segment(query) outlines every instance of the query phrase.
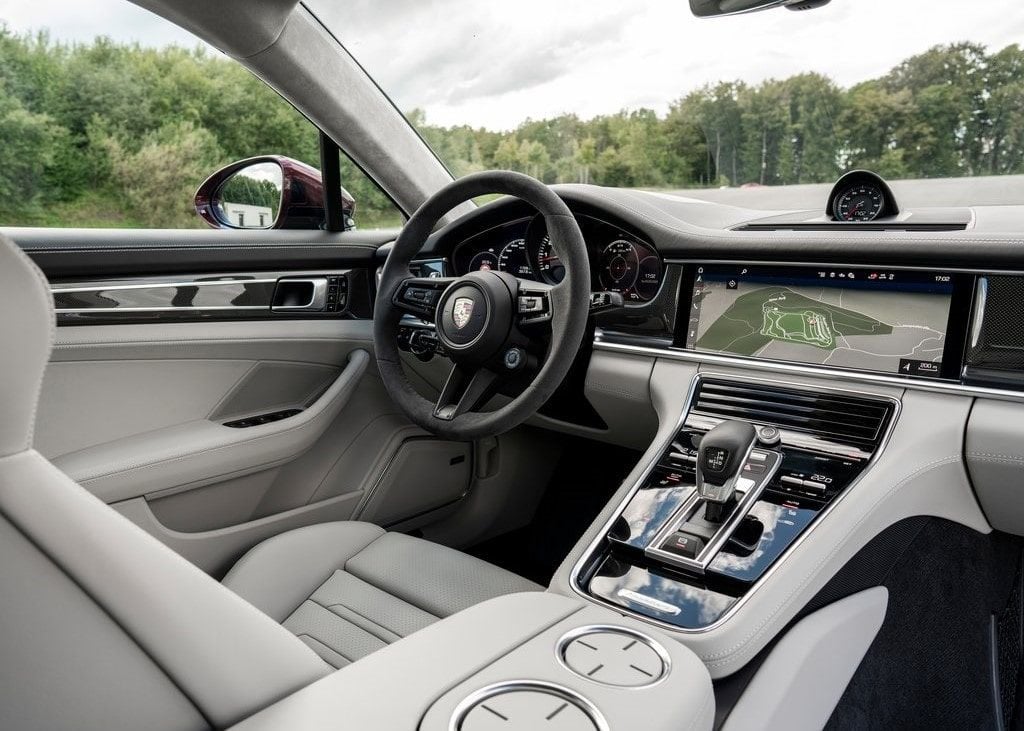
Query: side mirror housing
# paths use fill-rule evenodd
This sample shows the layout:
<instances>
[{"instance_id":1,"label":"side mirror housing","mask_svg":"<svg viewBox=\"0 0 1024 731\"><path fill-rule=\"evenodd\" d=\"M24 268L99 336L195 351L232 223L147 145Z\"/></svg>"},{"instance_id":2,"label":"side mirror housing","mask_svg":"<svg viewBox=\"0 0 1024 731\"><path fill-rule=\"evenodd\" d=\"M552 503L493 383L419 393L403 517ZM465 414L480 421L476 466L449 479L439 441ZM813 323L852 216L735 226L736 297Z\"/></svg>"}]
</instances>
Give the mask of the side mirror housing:
<instances>
[{"instance_id":1,"label":"side mirror housing","mask_svg":"<svg viewBox=\"0 0 1024 731\"><path fill-rule=\"evenodd\" d=\"M323 184L320 171L299 161L284 156L270 155L249 158L231 163L214 173L201 184L195 195L195 207L199 216L213 228L230 229L321 229L325 220ZM342 210L346 229L354 228L353 216L356 201L342 188Z\"/></svg>"}]
</instances>

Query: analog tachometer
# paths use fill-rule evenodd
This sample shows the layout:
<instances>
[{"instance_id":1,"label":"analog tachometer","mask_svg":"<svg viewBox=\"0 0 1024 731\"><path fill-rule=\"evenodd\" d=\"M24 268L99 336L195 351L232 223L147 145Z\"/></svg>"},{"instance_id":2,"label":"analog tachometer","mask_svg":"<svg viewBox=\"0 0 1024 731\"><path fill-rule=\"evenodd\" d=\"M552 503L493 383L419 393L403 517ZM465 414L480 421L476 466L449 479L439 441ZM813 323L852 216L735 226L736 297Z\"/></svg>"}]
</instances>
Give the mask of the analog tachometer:
<instances>
[{"instance_id":1,"label":"analog tachometer","mask_svg":"<svg viewBox=\"0 0 1024 731\"><path fill-rule=\"evenodd\" d=\"M534 274L527 249L526 239L519 238L511 241L501 250L498 260L498 269L517 277L533 278Z\"/></svg>"},{"instance_id":2,"label":"analog tachometer","mask_svg":"<svg viewBox=\"0 0 1024 731\"><path fill-rule=\"evenodd\" d=\"M542 279L549 284L558 284L564 279L566 270L557 253L551 243L549 235L544 235L539 247L537 257L537 269Z\"/></svg>"}]
</instances>

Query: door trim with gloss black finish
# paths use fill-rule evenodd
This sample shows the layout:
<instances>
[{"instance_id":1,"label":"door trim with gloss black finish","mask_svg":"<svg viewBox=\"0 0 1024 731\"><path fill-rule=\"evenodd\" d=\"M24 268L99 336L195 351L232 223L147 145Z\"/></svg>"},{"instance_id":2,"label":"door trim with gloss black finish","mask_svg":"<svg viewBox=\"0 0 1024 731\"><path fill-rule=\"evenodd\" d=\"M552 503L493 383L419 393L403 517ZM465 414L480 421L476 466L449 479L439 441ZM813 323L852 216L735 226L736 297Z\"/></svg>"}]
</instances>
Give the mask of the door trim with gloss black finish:
<instances>
[{"instance_id":1,"label":"door trim with gloss black finish","mask_svg":"<svg viewBox=\"0 0 1024 731\"><path fill-rule=\"evenodd\" d=\"M51 280L81 278L109 278L117 276L141 276L271 270L333 270L341 268L373 268L376 249L398 236L395 229L336 232L303 230L239 231L211 230L10 228L0 228L0 233L13 239L35 262Z\"/></svg>"}]
</instances>

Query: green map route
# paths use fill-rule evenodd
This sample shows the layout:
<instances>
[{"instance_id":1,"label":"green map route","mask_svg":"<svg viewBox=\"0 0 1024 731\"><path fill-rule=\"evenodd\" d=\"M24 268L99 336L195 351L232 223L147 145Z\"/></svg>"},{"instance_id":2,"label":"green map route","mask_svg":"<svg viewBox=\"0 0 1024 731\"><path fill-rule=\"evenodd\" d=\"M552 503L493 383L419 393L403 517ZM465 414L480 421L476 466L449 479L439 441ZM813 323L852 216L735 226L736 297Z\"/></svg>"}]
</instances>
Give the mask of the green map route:
<instances>
[{"instance_id":1,"label":"green map route","mask_svg":"<svg viewBox=\"0 0 1024 731\"><path fill-rule=\"evenodd\" d=\"M875 319L854 311L812 299L785 287L764 287L742 295L721 315L697 341L698 348L741 355L754 355L772 340L809 345L825 350L834 350L839 337L857 335L887 335L893 332L892 327Z\"/></svg>"}]
</instances>

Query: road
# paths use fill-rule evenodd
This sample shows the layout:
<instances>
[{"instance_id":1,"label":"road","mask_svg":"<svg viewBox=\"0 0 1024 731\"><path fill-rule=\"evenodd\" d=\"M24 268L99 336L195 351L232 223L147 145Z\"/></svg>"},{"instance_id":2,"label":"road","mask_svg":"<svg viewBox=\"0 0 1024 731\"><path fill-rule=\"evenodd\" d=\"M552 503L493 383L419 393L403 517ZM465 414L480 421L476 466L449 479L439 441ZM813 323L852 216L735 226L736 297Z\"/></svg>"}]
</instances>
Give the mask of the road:
<instances>
[{"instance_id":1,"label":"road","mask_svg":"<svg viewBox=\"0 0 1024 731\"><path fill-rule=\"evenodd\" d=\"M1024 204L1024 175L965 178L951 178L897 181L888 181L901 207L906 208L941 206L1000 205ZM704 189L679 189L659 192L754 209L775 210L823 208L833 184L814 184L752 188Z\"/></svg>"}]
</instances>

